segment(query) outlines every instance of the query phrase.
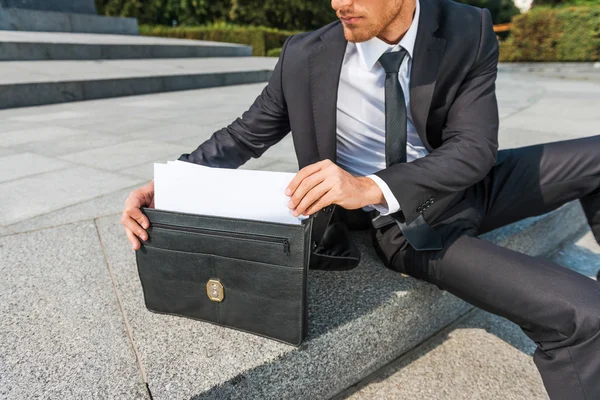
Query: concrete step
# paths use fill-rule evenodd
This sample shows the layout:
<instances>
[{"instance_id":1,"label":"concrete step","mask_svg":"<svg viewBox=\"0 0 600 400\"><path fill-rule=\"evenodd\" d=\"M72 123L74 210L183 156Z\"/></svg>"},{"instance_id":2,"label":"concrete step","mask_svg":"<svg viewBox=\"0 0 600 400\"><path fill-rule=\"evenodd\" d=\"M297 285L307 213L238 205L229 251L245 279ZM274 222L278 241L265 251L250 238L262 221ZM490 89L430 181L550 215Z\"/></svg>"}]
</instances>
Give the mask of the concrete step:
<instances>
[{"instance_id":1,"label":"concrete step","mask_svg":"<svg viewBox=\"0 0 600 400\"><path fill-rule=\"evenodd\" d=\"M400 399L423 400L549 400L541 379L532 359L535 344L522 332L518 326L502 318L475 308L443 330L420 345L336 397L335 400L385 400Z\"/></svg>"},{"instance_id":2,"label":"concrete step","mask_svg":"<svg viewBox=\"0 0 600 400\"><path fill-rule=\"evenodd\" d=\"M0 63L0 109L133 95L262 82L267 81L277 59L269 57L245 57L223 58L210 58L119 60L101 61L9 61Z\"/></svg>"},{"instance_id":3,"label":"concrete step","mask_svg":"<svg viewBox=\"0 0 600 400\"><path fill-rule=\"evenodd\" d=\"M143 59L164 58L252 56L252 46L214 42L141 36L132 36L101 34L41 32L0 31L0 61L55 60Z\"/></svg>"},{"instance_id":4,"label":"concrete step","mask_svg":"<svg viewBox=\"0 0 600 400\"><path fill-rule=\"evenodd\" d=\"M115 285L121 297L124 311L130 318L132 333L141 362L152 367L146 371L146 381L154 399L187 398L218 399L326 399L336 395L425 341L472 309L470 305L432 285L402 275L383 266L372 249L369 234L365 232L353 232L353 237L363 255L360 265L351 271L309 271L309 331L307 339L299 349L241 332L182 318L155 315L144 310L134 258L127 256L128 244L123 240L119 217L98 218L97 225L108 262L115 273ZM584 226L585 220L579 203L571 203L550 214L526 220L485 235L484 239L536 256L546 248L556 248ZM558 221L571 221L567 227Z\"/></svg>"},{"instance_id":5,"label":"concrete step","mask_svg":"<svg viewBox=\"0 0 600 400\"><path fill-rule=\"evenodd\" d=\"M567 243L560 248L553 254L549 258L553 261L561 265L567 266L572 269L582 274L595 279L600 268L600 247L597 243L591 231L588 228L585 233L572 242Z\"/></svg>"},{"instance_id":6,"label":"concrete step","mask_svg":"<svg viewBox=\"0 0 600 400\"><path fill-rule=\"evenodd\" d=\"M0 8L14 8L35 10L44 11L53 11L88 14L97 14L96 6L94 0L75 0L77 1L69 0L0 0Z\"/></svg>"},{"instance_id":7,"label":"concrete step","mask_svg":"<svg viewBox=\"0 0 600 400\"><path fill-rule=\"evenodd\" d=\"M517 325L501 317L476 309L462 317L450 326L409 352L340 394L336 399L361 400L400 399L428 400L433 398L441 400L498 399L547 400L548 396L532 358L536 346ZM587 227L548 258L559 264L595 279L596 272L600 269L600 247Z\"/></svg>"},{"instance_id":8,"label":"concrete step","mask_svg":"<svg viewBox=\"0 0 600 400\"><path fill-rule=\"evenodd\" d=\"M522 74L527 73L534 74L541 77L588 81L600 81L600 62L575 62L571 63L567 62L528 62L506 63L507 62L498 64L498 70L503 73L507 73Z\"/></svg>"},{"instance_id":9,"label":"concrete step","mask_svg":"<svg viewBox=\"0 0 600 400\"><path fill-rule=\"evenodd\" d=\"M17 31L60 32L72 32L135 35L139 34L137 20L133 18L112 17L83 13L51 11L43 11L30 9L16 8L8 8L0 7L0 30Z\"/></svg>"}]
</instances>

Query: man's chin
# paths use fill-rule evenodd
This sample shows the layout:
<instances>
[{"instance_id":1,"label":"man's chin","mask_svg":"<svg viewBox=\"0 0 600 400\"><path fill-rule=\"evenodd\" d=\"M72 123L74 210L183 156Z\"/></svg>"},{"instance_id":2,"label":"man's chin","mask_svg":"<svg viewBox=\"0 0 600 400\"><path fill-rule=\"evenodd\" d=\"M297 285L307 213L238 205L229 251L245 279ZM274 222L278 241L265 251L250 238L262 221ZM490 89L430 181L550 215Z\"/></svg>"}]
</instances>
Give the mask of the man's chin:
<instances>
[{"instance_id":1,"label":"man's chin","mask_svg":"<svg viewBox=\"0 0 600 400\"><path fill-rule=\"evenodd\" d=\"M345 26L343 27L344 31L344 35L346 40L353 43L365 42L373 38L374 36L363 30L355 29L351 29Z\"/></svg>"}]
</instances>

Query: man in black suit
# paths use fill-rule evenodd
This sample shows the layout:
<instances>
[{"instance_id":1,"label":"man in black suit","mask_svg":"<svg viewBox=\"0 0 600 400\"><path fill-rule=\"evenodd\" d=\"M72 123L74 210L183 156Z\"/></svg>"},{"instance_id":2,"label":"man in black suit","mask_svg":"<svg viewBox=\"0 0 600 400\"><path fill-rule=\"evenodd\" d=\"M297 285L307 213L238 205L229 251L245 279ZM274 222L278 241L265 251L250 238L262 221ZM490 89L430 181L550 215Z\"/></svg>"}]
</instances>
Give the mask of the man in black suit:
<instances>
[{"instance_id":1,"label":"man in black suit","mask_svg":"<svg viewBox=\"0 0 600 400\"><path fill-rule=\"evenodd\" d=\"M258 157L292 130L300 170L287 189L293 214L311 215L333 204L346 212L348 220L372 223L375 249L388 267L430 282L481 308L515 321L538 346L534 358L551 399L600 399L600 283L556 264L499 247L476 237L480 234L530 216L546 213L579 198L596 239L600 242L600 136L498 151L498 112L495 91L499 48L488 11L444 0L331 0L340 20L313 32L294 35L285 41L280 58L265 88L242 117L216 133L191 153L182 155L181 160L216 167L237 168L252 157ZM138 208L153 205L152 183L135 191L127 199L122 221L134 249L140 248L138 237L146 241L148 222Z\"/></svg>"}]
</instances>

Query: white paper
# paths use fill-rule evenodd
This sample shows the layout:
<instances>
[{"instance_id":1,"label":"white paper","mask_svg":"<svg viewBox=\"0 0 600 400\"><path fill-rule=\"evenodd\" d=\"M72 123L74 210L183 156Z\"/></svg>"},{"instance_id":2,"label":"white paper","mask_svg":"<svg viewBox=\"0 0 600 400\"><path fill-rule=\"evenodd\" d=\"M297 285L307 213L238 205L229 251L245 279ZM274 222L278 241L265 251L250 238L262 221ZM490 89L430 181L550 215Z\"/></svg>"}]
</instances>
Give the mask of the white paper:
<instances>
[{"instance_id":1,"label":"white paper","mask_svg":"<svg viewBox=\"0 0 600 400\"><path fill-rule=\"evenodd\" d=\"M287 205L290 198L283 192L295 175L294 173L217 168L207 167L182 161L171 161L166 164L154 163L155 209L190 213L293 224L300 224L304 216L294 217Z\"/></svg>"}]
</instances>

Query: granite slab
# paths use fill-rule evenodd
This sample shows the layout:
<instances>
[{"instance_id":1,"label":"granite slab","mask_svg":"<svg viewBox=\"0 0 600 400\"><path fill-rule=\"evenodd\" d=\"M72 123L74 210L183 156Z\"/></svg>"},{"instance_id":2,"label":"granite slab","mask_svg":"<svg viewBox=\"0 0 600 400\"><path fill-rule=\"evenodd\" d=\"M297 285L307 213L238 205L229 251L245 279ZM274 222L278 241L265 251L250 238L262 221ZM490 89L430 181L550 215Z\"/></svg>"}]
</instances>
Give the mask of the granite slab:
<instances>
[{"instance_id":1,"label":"granite slab","mask_svg":"<svg viewBox=\"0 0 600 400\"><path fill-rule=\"evenodd\" d=\"M22 153L18 154L5 156L0 157L0 183L3 182L41 173L66 168L73 165L67 162L31 153Z\"/></svg>"},{"instance_id":2,"label":"granite slab","mask_svg":"<svg viewBox=\"0 0 600 400\"><path fill-rule=\"evenodd\" d=\"M591 231L587 228L571 242L567 243L549 257L553 261L561 265L566 265L580 273L595 279L600 268L600 247L596 241Z\"/></svg>"},{"instance_id":3,"label":"granite slab","mask_svg":"<svg viewBox=\"0 0 600 400\"><path fill-rule=\"evenodd\" d=\"M6 8L0 8L0 30L8 30L44 32L69 32L110 34L138 35L138 28L137 19L133 18L127 18L103 16L70 12L25 9L8 7Z\"/></svg>"},{"instance_id":4,"label":"granite slab","mask_svg":"<svg viewBox=\"0 0 600 400\"><path fill-rule=\"evenodd\" d=\"M97 221L101 236L118 282L117 286L132 328L134 340L139 349L142 362L146 368L148 383L154 399L215 398L274 398L320 398L331 391L331 387L339 387L356 380L363 371L380 364L388 353L399 354L422 340L425 331L439 329L453 320L469 308L461 301L428 285L406 278L382 266L363 244L361 250L366 251L365 262L351 273L339 272L310 271L309 280L309 338L300 350L281 343L206 323L151 313L145 309L132 251L123 233L118 217L105 217ZM362 243L368 243L365 237L360 237ZM357 362L361 365L360 370L356 369Z\"/></svg>"},{"instance_id":5,"label":"granite slab","mask_svg":"<svg viewBox=\"0 0 600 400\"><path fill-rule=\"evenodd\" d=\"M23 178L0 184L0 204L2 204L2 213L0 213L0 225L9 225L72 205L137 184L141 180L82 166L74 167Z\"/></svg>"},{"instance_id":6,"label":"granite slab","mask_svg":"<svg viewBox=\"0 0 600 400\"><path fill-rule=\"evenodd\" d=\"M149 399L124 323L113 289L112 284L94 223L87 222L29 233L0 237L0 341L2 348L0 359L0 399L15 400L38 398L53 399Z\"/></svg>"},{"instance_id":7,"label":"granite slab","mask_svg":"<svg viewBox=\"0 0 600 400\"><path fill-rule=\"evenodd\" d=\"M344 395L335 396L332 400L358 400L401 399L428 400L432 399L447 400L469 400L473 399L486 400L549 400L539 374L531 357L536 346L522 331L518 326L502 318L480 310L474 310L420 346L366 379L355 387L350 388Z\"/></svg>"},{"instance_id":8,"label":"granite slab","mask_svg":"<svg viewBox=\"0 0 600 400\"><path fill-rule=\"evenodd\" d=\"M102 60L176 58L217 57L247 57L252 55L252 48L248 46L232 44L193 40L133 36L125 37L123 35L60 33L48 32L43 33L0 31L0 61L80 60Z\"/></svg>"},{"instance_id":9,"label":"granite slab","mask_svg":"<svg viewBox=\"0 0 600 400\"><path fill-rule=\"evenodd\" d=\"M80 152L109 146L126 141L128 138L120 134L95 133L91 132L87 133L82 132L72 136L64 136L57 140L56 139L38 140L14 146L11 148L19 152L30 152L54 158Z\"/></svg>"},{"instance_id":10,"label":"granite slab","mask_svg":"<svg viewBox=\"0 0 600 400\"><path fill-rule=\"evenodd\" d=\"M162 157L169 157L175 154L183 154L188 148L184 146L151 140L131 140L100 148L87 150L59 157L64 160L112 171L118 171L124 168L137 165L143 162L150 162Z\"/></svg>"},{"instance_id":11,"label":"granite slab","mask_svg":"<svg viewBox=\"0 0 600 400\"><path fill-rule=\"evenodd\" d=\"M133 186L110 193L99 196L73 205L69 205L64 207L8 226L7 228L14 232L25 232L63 225L92 219L110 215L120 215L123 210L125 201L132 190L136 189L148 182L140 179L138 183Z\"/></svg>"},{"instance_id":12,"label":"granite slab","mask_svg":"<svg viewBox=\"0 0 600 400\"><path fill-rule=\"evenodd\" d=\"M443 328L471 309L470 305L436 287L403 275L384 267L370 246L370 238L367 232L353 232L354 239L364 256L358 267L350 271L309 271L309 335L299 349L246 333L183 318L150 313L145 308L133 253L122 231L118 216L100 218L97 223L110 262L114 267L117 286L131 325L134 339L147 372L148 384L155 399L245 399L250 398L273 399L289 398L298 399L329 398L400 356ZM532 245L528 241L533 231L548 233L549 226L542 223L544 216L517 227L508 227L506 236L501 230L488 233L485 238L495 243L503 243L532 255L570 239L570 232L558 229L543 237L547 246ZM545 217L555 222L582 210L570 204ZM573 224L583 223L580 217Z\"/></svg>"},{"instance_id":13,"label":"granite slab","mask_svg":"<svg viewBox=\"0 0 600 400\"><path fill-rule=\"evenodd\" d=\"M65 138L84 134L84 131L75 129L49 125L44 127L36 127L0 133L0 147L8 147L17 146L37 141L60 140Z\"/></svg>"}]
</instances>

